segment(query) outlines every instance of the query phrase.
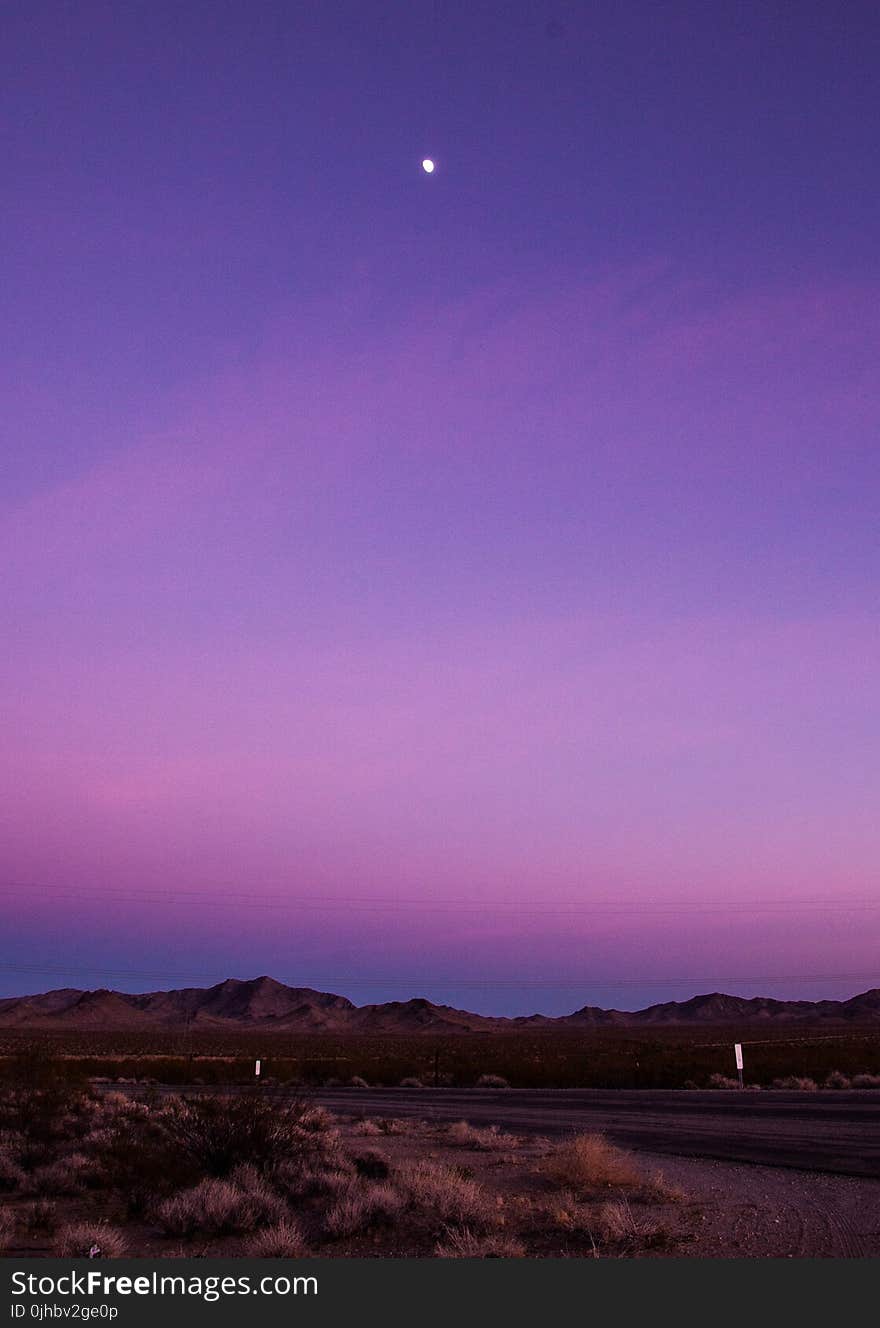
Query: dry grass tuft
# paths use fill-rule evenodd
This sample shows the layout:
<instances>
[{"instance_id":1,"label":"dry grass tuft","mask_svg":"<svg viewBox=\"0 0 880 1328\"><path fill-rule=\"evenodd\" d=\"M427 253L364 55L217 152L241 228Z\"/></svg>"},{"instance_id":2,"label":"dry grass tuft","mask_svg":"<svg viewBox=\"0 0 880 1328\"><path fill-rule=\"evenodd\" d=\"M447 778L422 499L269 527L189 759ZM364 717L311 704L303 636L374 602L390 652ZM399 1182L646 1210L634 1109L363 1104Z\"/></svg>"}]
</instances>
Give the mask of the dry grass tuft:
<instances>
[{"instance_id":1,"label":"dry grass tuft","mask_svg":"<svg viewBox=\"0 0 880 1328\"><path fill-rule=\"evenodd\" d=\"M294 1258L301 1257L306 1249L302 1230L296 1222L290 1219L286 1219L258 1233L247 1242L246 1253L250 1256L260 1258Z\"/></svg>"},{"instance_id":2,"label":"dry grass tuft","mask_svg":"<svg viewBox=\"0 0 880 1328\"><path fill-rule=\"evenodd\" d=\"M435 1247L435 1255L440 1258L520 1258L526 1256L526 1250L522 1243L514 1238L495 1233L489 1234L476 1234L466 1227L458 1229L449 1228Z\"/></svg>"},{"instance_id":3,"label":"dry grass tuft","mask_svg":"<svg viewBox=\"0 0 880 1328\"><path fill-rule=\"evenodd\" d=\"M464 1120L449 1126L445 1131L446 1140L453 1145L478 1151L497 1151L519 1147L520 1142L518 1136L502 1133L496 1125L485 1128L474 1127Z\"/></svg>"},{"instance_id":4,"label":"dry grass tuft","mask_svg":"<svg viewBox=\"0 0 880 1328\"><path fill-rule=\"evenodd\" d=\"M122 1258L128 1254L128 1245L123 1232L103 1222L81 1222L64 1225L56 1237L54 1249L56 1254L62 1257Z\"/></svg>"},{"instance_id":5,"label":"dry grass tuft","mask_svg":"<svg viewBox=\"0 0 880 1328\"><path fill-rule=\"evenodd\" d=\"M616 1187L638 1187L645 1182L628 1155L612 1144L603 1135L592 1133L576 1136L553 1152L544 1164L544 1172L554 1184L580 1191L593 1191Z\"/></svg>"},{"instance_id":6,"label":"dry grass tuft","mask_svg":"<svg viewBox=\"0 0 880 1328\"><path fill-rule=\"evenodd\" d=\"M669 1229L662 1222L643 1214L636 1215L626 1200L601 1204L592 1225L592 1233L600 1243L613 1245L629 1251L666 1244L670 1239Z\"/></svg>"}]
</instances>

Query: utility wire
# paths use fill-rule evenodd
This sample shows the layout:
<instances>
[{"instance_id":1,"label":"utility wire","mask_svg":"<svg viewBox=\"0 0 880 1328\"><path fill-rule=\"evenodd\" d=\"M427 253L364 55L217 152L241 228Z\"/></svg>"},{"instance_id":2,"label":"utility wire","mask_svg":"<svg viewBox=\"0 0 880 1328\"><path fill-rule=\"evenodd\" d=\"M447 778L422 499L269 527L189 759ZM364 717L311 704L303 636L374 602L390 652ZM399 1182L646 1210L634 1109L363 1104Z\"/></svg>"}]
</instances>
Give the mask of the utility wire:
<instances>
[{"instance_id":1,"label":"utility wire","mask_svg":"<svg viewBox=\"0 0 880 1328\"><path fill-rule=\"evenodd\" d=\"M795 898L783 900L739 900L720 903L695 900L589 900L545 902L534 899L470 899L447 898L436 900L414 897L261 894L257 893L202 890L183 890L103 891L93 886L82 888L31 883L0 887L0 896L20 898L32 894L45 894L51 897L112 904L127 903L190 905L210 904L211 908L234 906L244 902L251 908L288 910L382 912L401 910L421 910L434 912L477 913L492 911L543 916L577 914L593 915L692 914L745 914L806 909L838 912L880 912L880 899L860 898L856 899Z\"/></svg>"}]
</instances>

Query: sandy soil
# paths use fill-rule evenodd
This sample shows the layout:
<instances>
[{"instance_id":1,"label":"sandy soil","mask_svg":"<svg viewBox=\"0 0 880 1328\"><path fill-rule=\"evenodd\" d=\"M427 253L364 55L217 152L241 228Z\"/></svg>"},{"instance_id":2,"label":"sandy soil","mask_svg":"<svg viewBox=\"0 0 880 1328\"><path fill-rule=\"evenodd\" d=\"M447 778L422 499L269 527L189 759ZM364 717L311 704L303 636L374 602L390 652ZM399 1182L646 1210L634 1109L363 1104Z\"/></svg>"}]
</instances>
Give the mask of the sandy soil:
<instances>
[{"instance_id":1,"label":"sandy soil","mask_svg":"<svg viewBox=\"0 0 880 1328\"><path fill-rule=\"evenodd\" d=\"M803 1171L638 1153L638 1161L648 1168L655 1166L689 1195L689 1202L681 1210L680 1247L674 1253L699 1257L852 1257L880 1255L880 1181L827 1175Z\"/></svg>"}]
</instances>

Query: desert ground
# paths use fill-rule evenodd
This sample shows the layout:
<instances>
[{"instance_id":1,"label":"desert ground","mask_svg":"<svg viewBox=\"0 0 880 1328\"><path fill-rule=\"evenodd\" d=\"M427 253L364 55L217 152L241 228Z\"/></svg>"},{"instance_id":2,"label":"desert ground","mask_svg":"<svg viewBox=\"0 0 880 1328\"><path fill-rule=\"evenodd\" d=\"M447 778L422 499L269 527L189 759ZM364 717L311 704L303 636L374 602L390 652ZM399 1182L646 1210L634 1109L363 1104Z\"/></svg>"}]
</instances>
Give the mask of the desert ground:
<instances>
[{"instance_id":1,"label":"desert ground","mask_svg":"<svg viewBox=\"0 0 880 1328\"><path fill-rule=\"evenodd\" d=\"M781 1121L788 1138L815 1139L855 1116L850 1149L880 1110L878 1093L765 1094L687 1093L655 1095L680 1101L667 1105L663 1153L643 1146L628 1150L616 1142L627 1125L651 1132L651 1115L635 1093L589 1095L537 1093L529 1106L515 1089L446 1094L442 1091L348 1089L307 1095L278 1089L176 1091L153 1085L22 1088L6 1086L0 1098L0 1247L17 1257L134 1255L165 1257L231 1255L350 1257L853 1257L880 1254L880 1177L835 1173L833 1158L823 1170L687 1155L672 1146L684 1120L700 1120L722 1138L726 1121L752 1121L758 1150ZM747 1153L748 1128L740 1128L739 1147ZM807 1097L814 1116L799 1110Z\"/></svg>"}]
</instances>

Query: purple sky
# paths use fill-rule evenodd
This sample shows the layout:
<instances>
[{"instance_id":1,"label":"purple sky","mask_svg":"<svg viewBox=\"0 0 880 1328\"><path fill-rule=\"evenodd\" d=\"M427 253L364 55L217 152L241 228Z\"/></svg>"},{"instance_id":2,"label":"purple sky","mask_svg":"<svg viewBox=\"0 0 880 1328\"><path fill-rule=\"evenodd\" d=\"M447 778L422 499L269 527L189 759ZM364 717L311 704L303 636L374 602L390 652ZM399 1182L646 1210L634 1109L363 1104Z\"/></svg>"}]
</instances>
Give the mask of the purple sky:
<instances>
[{"instance_id":1,"label":"purple sky","mask_svg":"<svg viewBox=\"0 0 880 1328\"><path fill-rule=\"evenodd\" d=\"M532 3L41 3L4 6L0 35L4 178L0 475L0 823L4 993L71 984L145 988L265 972L366 1000L420 994L494 1012L564 1011L586 1002L631 1007L719 986L749 994L840 996L879 983L880 503L880 203L876 85L880 22L874 4Z\"/></svg>"}]
</instances>

